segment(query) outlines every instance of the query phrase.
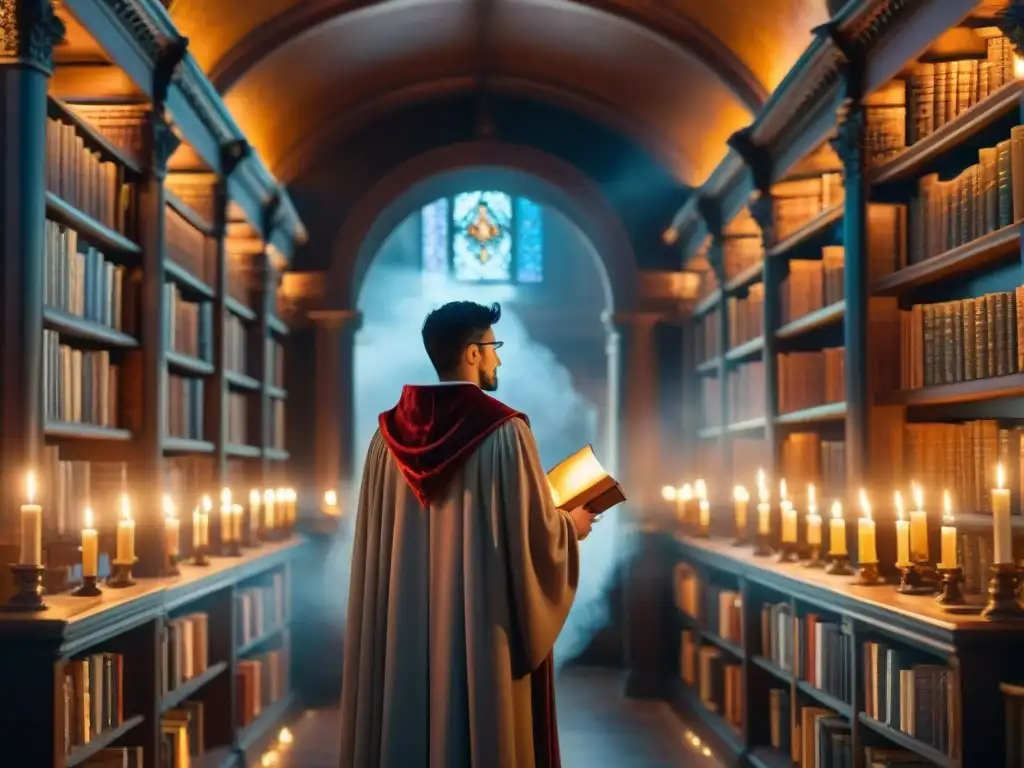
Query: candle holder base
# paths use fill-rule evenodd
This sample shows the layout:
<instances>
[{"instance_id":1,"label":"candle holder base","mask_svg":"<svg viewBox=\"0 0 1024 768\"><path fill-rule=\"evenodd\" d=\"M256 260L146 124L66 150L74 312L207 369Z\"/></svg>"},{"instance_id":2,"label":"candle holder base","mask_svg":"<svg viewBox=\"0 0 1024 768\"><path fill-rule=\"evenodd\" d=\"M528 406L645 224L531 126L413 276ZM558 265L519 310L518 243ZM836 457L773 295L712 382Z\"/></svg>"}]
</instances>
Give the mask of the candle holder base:
<instances>
[{"instance_id":1,"label":"candle holder base","mask_svg":"<svg viewBox=\"0 0 1024 768\"><path fill-rule=\"evenodd\" d=\"M748 542L745 536L741 534L737 534L731 545L731 546L738 547L746 545Z\"/></svg>"},{"instance_id":2,"label":"candle holder base","mask_svg":"<svg viewBox=\"0 0 1024 768\"><path fill-rule=\"evenodd\" d=\"M699 526L693 534L695 538L709 538L710 536L708 527L704 526ZM287 535L290 536L290 529Z\"/></svg>"},{"instance_id":3,"label":"candle holder base","mask_svg":"<svg viewBox=\"0 0 1024 768\"><path fill-rule=\"evenodd\" d=\"M49 609L43 599L43 592L42 578L45 569L42 565L20 564L12 564L10 567L12 572L15 591L7 603L0 607L3 611L18 612L36 612Z\"/></svg>"},{"instance_id":4,"label":"candle holder base","mask_svg":"<svg viewBox=\"0 0 1024 768\"><path fill-rule=\"evenodd\" d=\"M102 595L102 591L97 585L97 576L83 576L82 584L72 591L70 594L76 597L96 597Z\"/></svg>"},{"instance_id":5,"label":"candle holder base","mask_svg":"<svg viewBox=\"0 0 1024 768\"><path fill-rule=\"evenodd\" d=\"M825 563L820 558L820 545L811 545L809 559L802 563L803 567L816 569L825 567Z\"/></svg>"},{"instance_id":6,"label":"candle holder base","mask_svg":"<svg viewBox=\"0 0 1024 768\"><path fill-rule=\"evenodd\" d=\"M1024 619L1024 611L1018 599L1018 576L1016 565L1009 563L992 565L988 591L988 601L981 614L983 618L993 621L1018 620Z\"/></svg>"},{"instance_id":7,"label":"candle holder base","mask_svg":"<svg viewBox=\"0 0 1024 768\"><path fill-rule=\"evenodd\" d=\"M130 561L113 561L111 565L112 571L107 580L108 587L118 589L134 586L136 582L132 579L132 566L137 562L137 558Z\"/></svg>"},{"instance_id":8,"label":"candle holder base","mask_svg":"<svg viewBox=\"0 0 1024 768\"><path fill-rule=\"evenodd\" d=\"M240 545L238 541L225 542L222 555L228 557L241 557L242 553Z\"/></svg>"},{"instance_id":9,"label":"candle holder base","mask_svg":"<svg viewBox=\"0 0 1024 768\"><path fill-rule=\"evenodd\" d=\"M853 571L849 565L849 559L847 555L830 555L828 564L825 570L827 574L843 576L852 575Z\"/></svg>"},{"instance_id":10,"label":"candle holder base","mask_svg":"<svg viewBox=\"0 0 1024 768\"><path fill-rule=\"evenodd\" d=\"M936 571L927 565L919 564L900 566L901 578L898 588L899 593L913 595L924 595L933 594L939 589L939 577Z\"/></svg>"},{"instance_id":11,"label":"candle holder base","mask_svg":"<svg viewBox=\"0 0 1024 768\"><path fill-rule=\"evenodd\" d=\"M171 577L180 576L180 570L178 566L181 559L179 554L169 554L167 557L167 561L164 572L164 576Z\"/></svg>"},{"instance_id":12,"label":"candle holder base","mask_svg":"<svg viewBox=\"0 0 1024 768\"><path fill-rule=\"evenodd\" d=\"M942 577L941 590L939 594L935 597L935 601L942 605L962 605L966 604L962 589L963 581L963 573L962 568L957 567L953 568L939 568Z\"/></svg>"},{"instance_id":13,"label":"candle holder base","mask_svg":"<svg viewBox=\"0 0 1024 768\"><path fill-rule=\"evenodd\" d=\"M777 562L782 563L794 563L799 562L799 556L796 544L792 542L782 542L778 555Z\"/></svg>"},{"instance_id":14,"label":"candle holder base","mask_svg":"<svg viewBox=\"0 0 1024 768\"><path fill-rule=\"evenodd\" d=\"M758 557L767 557L773 555L774 551L769 544L767 535L759 533L756 538L753 554Z\"/></svg>"},{"instance_id":15,"label":"candle holder base","mask_svg":"<svg viewBox=\"0 0 1024 768\"><path fill-rule=\"evenodd\" d=\"M192 565L200 567L206 567L210 565L210 562L205 548L198 548L194 553L192 559Z\"/></svg>"},{"instance_id":16,"label":"candle holder base","mask_svg":"<svg viewBox=\"0 0 1024 768\"><path fill-rule=\"evenodd\" d=\"M858 586L879 586L885 583L880 574L879 570L878 563L862 563L859 567L856 577L852 583Z\"/></svg>"}]
</instances>

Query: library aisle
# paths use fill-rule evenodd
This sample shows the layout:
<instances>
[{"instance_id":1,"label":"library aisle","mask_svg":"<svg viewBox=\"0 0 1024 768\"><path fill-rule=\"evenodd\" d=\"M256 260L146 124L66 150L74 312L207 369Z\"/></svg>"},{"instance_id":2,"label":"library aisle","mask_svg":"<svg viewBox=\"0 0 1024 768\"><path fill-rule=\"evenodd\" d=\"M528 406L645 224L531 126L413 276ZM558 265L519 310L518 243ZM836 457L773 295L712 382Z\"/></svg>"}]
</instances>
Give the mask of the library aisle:
<instances>
[{"instance_id":1,"label":"library aisle","mask_svg":"<svg viewBox=\"0 0 1024 768\"><path fill-rule=\"evenodd\" d=\"M564 768L714 768L722 764L712 756L703 754L703 745L693 743L693 737L665 703L630 700L621 696L621 673L612 669L574 668L563 671L558 680L559 725ZM275 768L337 768L338 711L333 709L307 711L291 728L292 744L264 753L261 764Z\"/></svg>"}]
</instances>

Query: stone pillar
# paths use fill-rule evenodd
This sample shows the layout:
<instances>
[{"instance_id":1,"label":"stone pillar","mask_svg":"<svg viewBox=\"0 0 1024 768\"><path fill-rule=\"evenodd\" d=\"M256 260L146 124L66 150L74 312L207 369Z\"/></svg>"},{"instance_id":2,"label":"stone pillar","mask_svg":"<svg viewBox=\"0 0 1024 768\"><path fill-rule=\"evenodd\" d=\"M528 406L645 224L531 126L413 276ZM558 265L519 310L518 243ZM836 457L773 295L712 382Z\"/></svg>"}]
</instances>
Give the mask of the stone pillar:
<instances>
[{"instance_id":1,"label":"stone pillar","mask_svg":"<svg viewBox=\"0 0 1024 768\"><path fill-rule=\"evenodd\" d=\"M316 310L308 314L315 327L316 340L315 389L316 411L315 433L316 455L316 478L319 498L326 489L336 489L343 514L352 514L358 488L358 479L354 477L354 338L362 323L362 313L357 310Z\"/></svg>"},{"instance_id":2,"label":"stone pillar","mask_svg":"<svg viewBox=\"0 0 1024 768\"><path fill-rule=\"evenodd\" d=\"M0 281L0 305L4 310L0 326L0 421L3 425L0 441L0 551L13 563L18 555L18 507L25 499L27 470L37 470L42 439L42 362L43 266L45 207L45 149L48 79L52 71L52 50L64 35L64 24L56 18L50 0L0 0L2 15L0 43L0 149L6 162L0 185L0 209L3 213L2 274ZM0 584L6 584L6 566Z\"/></svg>"}]
</instances>

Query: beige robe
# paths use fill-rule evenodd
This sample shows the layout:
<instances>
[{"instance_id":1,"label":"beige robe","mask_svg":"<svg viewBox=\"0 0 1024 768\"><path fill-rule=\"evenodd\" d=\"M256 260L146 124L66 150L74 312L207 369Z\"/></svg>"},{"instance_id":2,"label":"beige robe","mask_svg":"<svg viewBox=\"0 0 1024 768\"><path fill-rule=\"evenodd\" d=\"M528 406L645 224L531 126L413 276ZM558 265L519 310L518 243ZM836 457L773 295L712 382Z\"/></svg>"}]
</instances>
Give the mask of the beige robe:
<instances>
[{"instance_id":1,"label":"beige robe","mask_svg":"<svg viewBox=\"0 0 1024 768\"><path fill-rule=\"evenodd\" d=\"M493 431L467 459L444 493L426 510L418 503L379 432L372 439L364 469L355 534L346 636L342 708L342 768L531 768L535 765L530 675L549 655L571 607L579 577L578 541L570 517L555 508L531 431L523 421L515 417Z\"/></svg>"}]
</instances>

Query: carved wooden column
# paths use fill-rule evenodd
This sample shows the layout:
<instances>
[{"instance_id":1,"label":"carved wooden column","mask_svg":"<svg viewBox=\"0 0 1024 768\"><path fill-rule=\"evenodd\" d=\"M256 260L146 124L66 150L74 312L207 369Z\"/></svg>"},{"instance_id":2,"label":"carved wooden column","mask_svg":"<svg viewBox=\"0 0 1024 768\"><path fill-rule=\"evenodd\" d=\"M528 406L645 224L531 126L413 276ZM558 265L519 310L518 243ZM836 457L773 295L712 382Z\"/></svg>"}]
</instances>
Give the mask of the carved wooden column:
<instances>
[{"instance_id":1,"label":"carved wooden column","mask_svg":"<svg viewBox=\"0 0 1024 768\"><path fill-rule=\"evenodd\" d=\"M843 285L846 304L844 323L845 345L845 381L847 410L845 428L846 486L851 492L863 485L868 475L869 428L871 412L870 385L867 375L868 367L869 294L867 252L867 204L868 194L863 152L865 114L859 98L857 78L852 67L848 71L846 83L847 97L839 110L837 134L832 143L843 164L845 203L843 238L845 252Z\"/></svg>"},{"instance_id":2,"label":"carved wooden column","mask_svg":"<svg viewBox=\"0 0 1024 768\"><path fill-rule=\"evenodd\" d=\"M0 146L6 160L0 184L0 209L3 213L2 261L0 343L0 473L2 508L0 515L0 551L13 563L18 554L18 505L24 501L27 470L38 470L42 431L42 353L43 265L45 206L45 149L48 79L52 71L52 50L64 35L64 24L56 18L50 0L1 0L0 17ZM0 583L8 576L4 567Z\"/></svg>"},{"instance_id":3,"label":"carved wooden column","mask_svg":"<svg viewBox=\"0 0 1024 768\"><path fill-rule=\"evenodd\" d=\"M159 576L166 563L163 516L164 472L163 450L167 427L167 393L166 344L168 336L167 304L164 290L166 249L166 207L165 182L168 160L179 144L165 113L166 96L174 73L185 56L187 40L169 42L158 59L154 74L152 109L148 117L145 177L139 187L139 234L142 251L141 314L140 332L142 379L140 412L129 468L133 515L136 522L137 576Z\"/></svg>"},{"instance_id":4,"label":"carved wooden column","mask_svg":"<svg viewBox=\"0 0 1024 768\"><path fill-rule=\"evenodd\" d=\"M354 338L362 323L362 313L357 310L314 310L308 314L316 329L316 358L315 383L316 416L315 427L317 499L328 489L336 489L343 514L353 514L359 479L354 477Z\"/></svg>"},{"instance_id":5,"label":"carved wooden column","mask_svg":"<svg viewBox=\"0 0 1024 768\"><path fill-rule=\"evenodd\" d=\"M784 278L782 260L778 258L769 258L765 254L762 278L764 287L763 320L764 349L762 355L765 383L765 440L768 447L765 470L769 478L778 478L780 474L780 462L781 448L774 419L778 411L778 344L775 331L779 326L781 314L781 289ZM766 254L775 243L774 206L772 198L766 188L749 205L750 213L760 228L763 248Z\"/></svg>"}]
</instances>

